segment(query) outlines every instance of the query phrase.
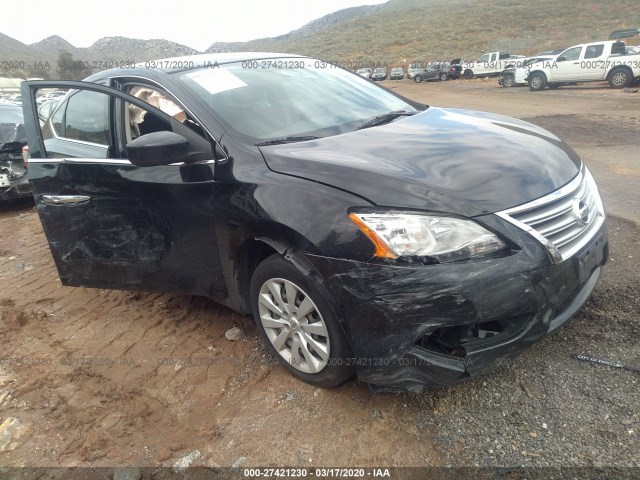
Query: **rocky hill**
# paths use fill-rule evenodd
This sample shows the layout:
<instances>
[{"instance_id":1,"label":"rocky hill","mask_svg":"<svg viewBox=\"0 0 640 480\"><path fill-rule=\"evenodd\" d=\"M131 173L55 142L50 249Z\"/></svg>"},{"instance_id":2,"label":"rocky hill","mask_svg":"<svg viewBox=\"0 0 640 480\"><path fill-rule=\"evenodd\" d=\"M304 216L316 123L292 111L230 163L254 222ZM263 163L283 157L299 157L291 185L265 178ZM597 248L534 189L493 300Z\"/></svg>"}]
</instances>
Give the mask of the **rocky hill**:
<instances>
[{"instance_id":1,"label":"rocky hill","mask_svg":"<svg viewBox=\"0 0 640 480\"><path fill-rule=\"evenodd\" d=\"M232 43L215 43L206 51L276 51L302 54L342 62L387 63L391 65L402 65L415 59L448 59L461 56L471 60L478 58L485 51L497 49L527 54L594 40L606 39L610 31L618 28L640 25L640 11L635 0L612 0L605 3L598 0L538 0L534 2L526 0L390 0L385 4L346 16L334 22L323 19L316 20L298 30L279 37Z\"/></svg>"},{"instance_id":2,"label":"rocky hill","mask_svg":"<svg viewBox=\"0 0 640 480\"><path fill-rule=\"evenodd\" d=\"M528 54L594 40L606 39L611 30L640 25L640 11L637 7L637 0L562 0L538 0L534 2L527 0L390 0L385 4L344 9L315 20L299 29L277 37L258 39L246 42L214 42L206 52L235 51L273 51L308 55L348 65L371 64L405 65L413 60L444 60L456 57L475 60L485 51L500 50ZM0 76L41 76L55 79L57 59L60 51L65 50L73 54L74 58L99 68L109 61L124 62L139 61L200 53L192 48L165 40L143 40L120 37L104 37L87 48L77 48L59 36L53 36L31 45L26 45L0 33L0 59L20 61L26 68L18 69L15 63L0 65ZM49 69L34 69L48 61ZM629 39L626 43L639 44L640 39Z\"/></svg>"},{"instance_id":3,"label":"rocky hill","mask_svg":"<svg viewBox=\"0 0 640 480\"><path fill-rule=\"evenodd\" d=\"M0 33L0 76L27 78L31 77L50 78L57 78L57 62L60 52L66 51L72 54L74 61L89 66L89 72L103 69L112 62L124 63L129 62L142 62L147 60L195 54L201 53L194 49L177 43L162 39L145 40L122 37L103 37L87 48L77 48L59 36L51 36L31 45L27 45Z\"/></svg>"},{"instance_id":4,"label":"rocky hill","mask_svg":"<svg viewBox=\"0 0 640 480\"><path fill-rule=\"evenodd\" d=\"M58 55L59 51L64 50L74 54L79 50L70 43L59 36L53 35L42 40L36 43L31 44L31 46L41 51L54 55Z\"/></svg>"}]
</instances>

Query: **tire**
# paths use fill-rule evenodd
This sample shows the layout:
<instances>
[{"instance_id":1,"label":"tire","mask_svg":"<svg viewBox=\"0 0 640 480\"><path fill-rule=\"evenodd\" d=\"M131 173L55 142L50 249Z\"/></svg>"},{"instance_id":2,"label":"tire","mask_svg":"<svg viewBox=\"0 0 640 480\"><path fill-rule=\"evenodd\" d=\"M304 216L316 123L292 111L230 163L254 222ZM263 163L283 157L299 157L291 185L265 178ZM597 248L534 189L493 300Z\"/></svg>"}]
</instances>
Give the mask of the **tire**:
<instances>
[{"instance_id":1,"label":"tire","mask_svg":"<svg viewBox=\"0 0 640 480\"><path fill-rule=\"evenodd\" d=\"M507 88L512 87L515 85L515 79L513 75L505 75L502 80L502 86Z\"/></svg>"},{"instance_id":2,"label":"tire","mask_svg":"<svg viewBox=\"0 0 640 480\"><path fill-rule=\"evenodd\" d=\"M473 74L472 70L468 69L466 69L463 74L463 78L467 80L469 80L473 78Z\"/></svg>"},{"instance_id":3,"label":"tire","mask_svg":"<svg viewBox=\"0 0 640 480\"><path fill-rule=\"evenodd\" d=\"M339 322L335 316L324 293L310 277L306 277L292 264L278 255L273 255L261 263L256 269L252 277L250 292L253 315L258 328L269 349L292 375L312 385L319 387L333 387L343 383L353 376L354 372L351 362L347 360L351 353L348 340ZM302 318L297 317L304 314Z\"/></svg>"},{"instance_id":4,"label":"tire","mask_svg":"<svg viewBox=\"0 0 640 480\"><path fill-rule=\"evenodd\" d=\"M449 80L448 79L448 74L445 72L444 72L440 74L440 80L443 81Z\"/></svg>"},{"instance_id":5,"label":"tire","mask_svg":"<svg viewBox=\"0 0 640 480\"><path fill-rule=\"evenodd\" d=\"M619 67L612 70L609 75L608 82L611 88L615 89L619 89L627 87L631 85L633 78L628 69L623 67Z\"/></svg>"},{"instance_id":6,"label":"tire","mask_svg":"<svg viewBox=\"0 0 640 480\"><path fill-rule=\"evenodd\" d=\"M422 82L422 78L421 75L417 74L416 76L415 74L414 80L416 83L420 83Z\"/></svg>"},{"instance_id":7,"label":"tire","mask_svg":"<svg viewBox=\"0 0 640 480\"><path fill-rule=\"evenodd\" d=\"M528 81L529 86L531 91L539 91L544 90L547 84L547 80L545 75L540 72L535 72L529 76Z\"/></svg>"}]
</instances>

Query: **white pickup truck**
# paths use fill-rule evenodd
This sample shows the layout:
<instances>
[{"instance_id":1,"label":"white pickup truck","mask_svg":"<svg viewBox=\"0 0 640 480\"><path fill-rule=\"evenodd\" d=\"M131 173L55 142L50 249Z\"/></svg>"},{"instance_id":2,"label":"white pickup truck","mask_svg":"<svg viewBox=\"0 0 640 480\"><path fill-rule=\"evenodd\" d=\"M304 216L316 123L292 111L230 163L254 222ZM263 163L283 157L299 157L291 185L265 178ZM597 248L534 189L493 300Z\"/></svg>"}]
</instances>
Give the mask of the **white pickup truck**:
<instances>
[{"instance_id":1,"label":"white pickup truck","mask_svg":"<svg viewBox=\"0 0 640 480\"><path fill-rule=\"evenodd\" d=\"M484 77L497 76L506 68L508 64L513 63L514 59L524 58L524 55L513 55L507 52L491 52L483 54L476 62L465 62L462 66L463 73L462 76L466 79L470 79L475 76L480 77Z\"/></svg>"},{"instance_id":2,"label":"white pickup truck","mask_svg":"<svg viewBox=\"0 0 640 480\"><path fill-rule=\"evenodd\" d=\"M612 88L623 88L629 86L636 80L640 78L640 54L626 54L624 41L600 41L572 46L553 58L534 63L528 66L529 73L526 78L527 83L532 91L544 90L548 86L554 89L564 83L570 83L600 81L607 81Z\"/></svg>"}]
</instances>

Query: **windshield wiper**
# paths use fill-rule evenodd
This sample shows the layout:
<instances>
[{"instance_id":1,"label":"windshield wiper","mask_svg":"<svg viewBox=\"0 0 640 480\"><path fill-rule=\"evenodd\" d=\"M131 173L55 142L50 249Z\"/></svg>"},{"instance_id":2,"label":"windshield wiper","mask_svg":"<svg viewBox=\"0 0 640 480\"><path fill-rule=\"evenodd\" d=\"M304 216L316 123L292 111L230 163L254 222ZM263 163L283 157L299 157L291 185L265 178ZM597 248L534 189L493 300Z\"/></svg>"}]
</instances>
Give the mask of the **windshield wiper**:
<instances>
[{"instance_id":1,"label":"windshield wiper","mask_svg":"<svg viewBox=\"0 0 640 480\"><path fill-rule=\"evenodd\" d=\"M288 136L286 137L276 138L268 140L255 144L255 146L260 146L277 145L282 144L299 142L317 139L323 137L311 136Z\"/></svg>"},{"instance_id":2,"label":"windshield wiper","mask_svg":"<svg viewBox=\"0 0 640 480\"><path fill-rule=\"evenodd\" d=\"M387 123L401 116L410 116L415 114L419 112L412 112L402 110L398 111L394 111L379 115L363 123L358 129L363 129Z\"/></svg>"}]
</instances>

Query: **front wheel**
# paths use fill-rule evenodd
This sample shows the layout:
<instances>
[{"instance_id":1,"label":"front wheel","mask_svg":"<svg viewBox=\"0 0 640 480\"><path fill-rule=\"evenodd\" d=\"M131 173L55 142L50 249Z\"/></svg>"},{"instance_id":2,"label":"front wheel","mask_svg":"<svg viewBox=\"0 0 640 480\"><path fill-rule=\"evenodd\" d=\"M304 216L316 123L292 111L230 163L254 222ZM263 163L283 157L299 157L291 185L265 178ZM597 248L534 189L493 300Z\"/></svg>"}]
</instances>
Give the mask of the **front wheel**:
<instances>
[{"instance_id":1,"label":"front wheel","mask_svg":"<svg viewBox=\"0 0 640 480\"><path fill-rule=\"evenodd\" d=\"M353 368L350 362L350 347L346 336L320 288L309 277L305 276L292 264L278 255L273 255L261 263L253 274L250 291L253 315L261 335L266 341L271 352L278 357L286 369L296 377L310 384L320 387L333 387L341 384L353 376Z\"/></svg>"},{"instance_id":2,"label":"front wheel","mask_svg":"<svg viewBox=\"0 0 640 480\"><path fill-rule=\"evenodd\" d=\"M422 82L422 78L421 75L415 75L414 80L416 83L420 83Z\"/></svg>"},{"instance_id":3,"label":"front wheel","mask_svg":"<svg viewBox=\"0 0 640 480\"><path fill-rule=\"evenodd\" d=\"M515 84L515 79L513 75L505 75L502 80L502 86L505 87L513 87Z\"/></svg>"},{"instance_id":4,"label":"front wheel","mask_svg":"<svg viewBox=\"0 0 640 480\"><path fill-rule=\"evenodd\" d=\"M443 81L449 80L448 79L448 74L445 72L444 72L440 74L440 80Z\"/></svg>"},{"instance_id":5,"label":"front wheel","mask_svg":"<svg viewBox=\"0 0 640 480\"><path fill-rule=\"evenodd\" d=\"M463 74L463 78L468 80L473 78L473 74L472 70L468 69L466 69Z\"/></svg>"},{"instance_id":6,"label":"front wheel","mask_svg":"<svg viewBox=\"0 0 640 480\"><path fill-rule=\"evenodd\" d=\"M531 91L537 91L544 90L547 84L546 76L543 73L537 72L530 75L528 80L529 86Z\"/></svg>"},{"instance_id":7,"label":"front wheel","mask_svg":"<svg viewBox=\"0 0 640 480\"><path fill-rule=\"evenodd\" d=\"M627 87L632 83L633 79L629 72L628 68L616 68L610 73L609 77L608 82L611 88L619 89Z\"/></svg>"}]
</instances>

